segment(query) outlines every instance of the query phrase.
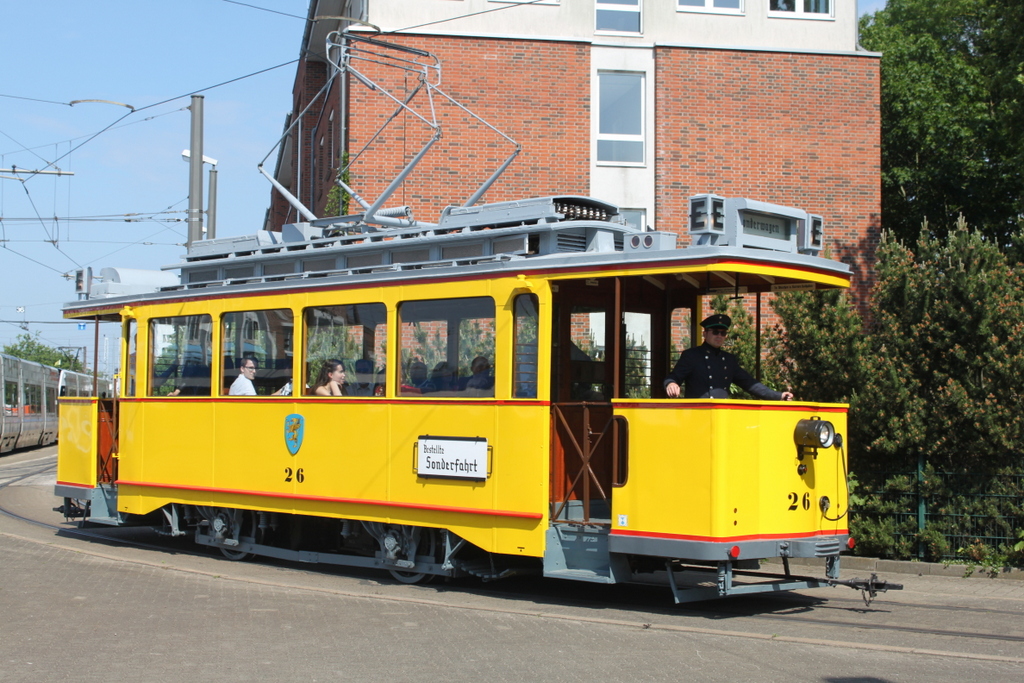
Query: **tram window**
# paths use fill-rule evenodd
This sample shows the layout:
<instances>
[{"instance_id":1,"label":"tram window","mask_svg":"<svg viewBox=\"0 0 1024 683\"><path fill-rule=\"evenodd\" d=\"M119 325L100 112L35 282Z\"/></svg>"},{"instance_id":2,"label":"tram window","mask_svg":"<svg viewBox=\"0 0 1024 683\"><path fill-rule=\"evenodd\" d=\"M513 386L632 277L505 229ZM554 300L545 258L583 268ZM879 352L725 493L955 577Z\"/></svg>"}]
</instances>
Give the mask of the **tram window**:
<instances>
[{"instance_id":1,"label":"tram window","mask_svg":"<svg viewBox=\"0 0 1024 683\"><path fill-rule=\"evenodd\" d=\"M401 371L399 396L423 396L494 397L495 303L488 297L454 299L404 302L399 307L400 334L399 339Z\"/></svg>"},{"instance_id":2,"label":"tram window","mask_svg":"<svg viewBox=\"0 0 1024 683\"><path fill-rule=\"evenodd\" d=\"M652 316L648 313L626 312L624 316L625 347L623 397L628 398L651 398L652 371L651 352Z\"/></svg>"},{"instance_id":3,"label":"tram window","mask_svg":"<svg viewBox=\"0 0 1024 683\"><path fill-rule=\"evenodd\" d=\"M515 398L538 398L538 331L539 325L537 296L532 294L523 294L515 298L515 310L513 389Z\"/></svg>"},{"instance_id":4,"label":"tram window","mask_svg":"<svg viewBox=\"0 0 1024 683\"><path fill-rule=\"evenodd\" d=\"M665 375L673 369L681 353L694 345L691 335L692 325L692 310L688 308L677 308L672 311L669 323L669 352L667 356L667 366L664 370Z\"/></svg>"},{"instance_id":5,"label":"tram window","mask_svg":"<svg viewBox=\"0 0 1024 683\"><path fill-rule=\"evenodd\" d=\"M208 315L196 315L151 319L150 324L150 351L149 396L183 395L208 396L210 392L212 349L212 318Z\"/></svg>"},{"instance_id":6,"label":"tram window","mask_svg":"<svg viewBox=\"0 0 1024 683\"><path fill-rule=\"evenodd\" d=\"M130 319L125 327L125 337L128 341L126 370L124 380L125 396L131 397L136 395L137 342L137 325L135 319Z\"/></svg>"},{"instance_id":7,"label":"tram window","mask_svg":"<svg viewBox=\"0 0 1024 683\"><path fill-rule=\"evenodd\" d=\"M24 414L42 414L42 387L38 385L26 384L24 388L25 395Z\"/></svg>"},{"instance_id":8,"label":"tram window","mask_svg":"<svg viewBox=\"0 0 1024 683\"><path fill-rule=\"evenodd\" d=\"M257 369L254 377L249 377L253 384L257 395L272 395L287 387L292 380L294 350L293 346L294 330L293 312L289 309L264 310L226 313L222 318L221 352L223 361L222 386L225 394L229 393L229 388L240 375L240 366L252 359ZM285 390L284 395L291 394Z\"/></svg>"},{"instance_id":9,"label":"tram window","mask_svg":"<svg viewBox=\"0 0 1024 683\"><path fill-rule=\"evenodd\" d=\"M570 340L572 345L570 350L571 396L574 401L605 401L611 399L611 377L606 367L605 338L607 314L604 309L585 306L574 306L570 313Z\"/></svg>"},{"instance_id":10,"label":"tram window","mask_svg":"<svg viewBox=\"0 0 1024 683\"><path fill-rule=\"evenodd\" d=\"M19 413L20 403L18 387L17 382L9 381L5 381L4 386L4 415L14 415Z\"/></svg>"},{"instance_id":11,"label":"tram window","mask_svg":"<svg viewBox=\"0 0 1024 683\"><path fill-rule=\"evenodd\" d=\"M53 415L57 409L57 402L56 387L48 387L45 389L46 397L46 410L48 414Z\"/></svg>"},{"instance_id":12,"label":"tram window","mask_svg":"<svg viewBox=\"0 0 1024 683\"><path fill-rule=\"evenodd\" d=\"M326 382L328 378L320 376L326 365L332 361L341 361L346 377L342 395L351 396L381 396L385 395L386 373L385 368L387 337L387 307L381 303L311 307L305 310L306 355L305 394L315 395L318 383Z\"/></svg>"},{"instance_id":13,"label":"tram window","mask_svg":"<svg viewBox=\"0 0 1024 683\"><path fill-rule=\"evenodd\" d=\"M693 329L693 309L685 307L673 308L669 321L669 352L665 354L666 367L662 369L662 375L653 380L659 384L665 381L665 376L671 373L683 351L693 346L693 339L691 333ZM665 393L660 391L659 396L665 397Z\"/></svg>"}]
</instances>

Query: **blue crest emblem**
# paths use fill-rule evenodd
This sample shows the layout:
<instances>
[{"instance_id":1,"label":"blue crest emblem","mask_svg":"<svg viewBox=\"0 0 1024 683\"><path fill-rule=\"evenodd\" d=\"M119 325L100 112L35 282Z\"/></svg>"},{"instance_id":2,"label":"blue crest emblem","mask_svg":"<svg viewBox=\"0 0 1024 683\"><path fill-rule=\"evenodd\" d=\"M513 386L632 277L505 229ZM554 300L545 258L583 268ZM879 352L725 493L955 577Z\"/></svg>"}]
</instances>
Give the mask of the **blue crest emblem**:
<instances>
[{"instance_id":1,"label":"blue crest emblem","mask_svg":"<svg viewBox=\"0 0 1024 683\"><path fill-rule=\"evenodd\" d=\"M291 455L296 455L300 448L302 443L304 431L304 419L302 415L296 414L291 414L285 417L285 428L284 433L286 445Z\"/></svg>"}]
</instances>

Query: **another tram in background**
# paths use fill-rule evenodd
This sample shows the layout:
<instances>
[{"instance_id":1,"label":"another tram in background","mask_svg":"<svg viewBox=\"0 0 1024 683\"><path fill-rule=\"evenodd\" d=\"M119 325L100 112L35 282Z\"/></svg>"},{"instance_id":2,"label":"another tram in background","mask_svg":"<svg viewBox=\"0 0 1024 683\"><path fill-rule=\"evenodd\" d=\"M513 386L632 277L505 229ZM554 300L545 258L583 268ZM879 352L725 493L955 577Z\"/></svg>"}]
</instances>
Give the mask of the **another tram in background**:
<instances>
[{"instance_id":1,"label":"another tram in background","mask_svg":"<svg viewBox=\"0 0 1024 683\"><path fill-rule=\"evenodd\" d=\"M708 195L692 197L689 224L694 246L676 248L677 234L629 226L614 205L587 197L557 196L477 205L493 176L464 205L445 208L436 224L416 222L404 207L381 209L389 191L358 214L320 220L290 197L308 221L253 235L194 242L180 265L180 283L140 295L82 300L66 305L66 318L122 322L121 392L115 400L70 402L62 407L57 492L66 513L104 524L147 524L170 536L186 534L236 560L254 555L384 569L404 582L471 575L491 580L523 572L597 583L627 582L644 572L664 572L677 602L838 583L840 552L847 548L846 404L665 398L661 380L698 329L710 296L726 290L760 309L762 293L849 287L849 266L820 256L822 220L799 209ZM815 579L790 574L789 558L820 558L826 575ZM244 369L256 395L232 395L230 388ZM345 388L340 397L316 394L331 376ZM778 576L756 571L765 558L783 559ZM410 49L399 62L404 69L423 53Z\"/></svg>"},{"instance_id":2,"label":"another tram in background","mask_svg":"<svg viewBox=\"0 0 1024 683\"><path fill-rule=\"evenodd\" d=\"M58 397L93 396L93 379L91 375L61 369L7 355L0 354L0 381L3 387L3 411L0 417L0 454L16 449L49 445L57 441L58 427ZM106 379L98 379L98 393L105 398L112 397L112 382Z\"/></svg>"}]
</instances>

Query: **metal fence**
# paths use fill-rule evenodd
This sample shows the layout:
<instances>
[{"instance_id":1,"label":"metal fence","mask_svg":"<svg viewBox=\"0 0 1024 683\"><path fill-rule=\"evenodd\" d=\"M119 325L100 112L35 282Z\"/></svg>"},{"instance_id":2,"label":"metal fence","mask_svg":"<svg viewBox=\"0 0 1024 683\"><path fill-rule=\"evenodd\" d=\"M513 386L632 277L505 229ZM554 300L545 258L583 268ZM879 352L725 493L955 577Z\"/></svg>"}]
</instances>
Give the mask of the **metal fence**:
<instances>
[{"instance_id":1,"label":"metal fence","mask_svg":"<svg viewBox=\"0 0 1024 683\"><path fill-rule=\"evenodd\" d=\"M903 473L886 473L880 477L886 484L859 491L860 502L853 511L855 519L872 520L895 538L895 547L904 549L909 556L921 559L944 560L980 559L990 550L1006 550L1022 539L1018 534L1024 527L1024 474L976 475L922 470L917 472Z\"/></svg>"}]
</instances>

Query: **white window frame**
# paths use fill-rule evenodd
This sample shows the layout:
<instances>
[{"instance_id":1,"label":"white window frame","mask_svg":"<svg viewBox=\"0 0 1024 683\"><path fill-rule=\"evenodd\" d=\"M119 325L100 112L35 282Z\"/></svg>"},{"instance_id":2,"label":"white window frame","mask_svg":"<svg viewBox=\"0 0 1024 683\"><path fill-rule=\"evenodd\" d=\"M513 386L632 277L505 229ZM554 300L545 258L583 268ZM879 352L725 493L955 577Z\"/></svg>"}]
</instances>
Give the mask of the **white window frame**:
<instances>
[{"instance_id":1,"label":"white window frame","mask_svg":"<svg viewBox=\"0 0 1024 683\"><path fill-rule=\"evenodd\" d=\"M704 0L704 7L694 6L682 5L676 0L676 12L683 12L701 13L712 14L743 15L745 11L746 0L739 0L739 8L723 8L714 6L714 0Z\"/></svg>"},{"instance_id":2,"label":"white window frame","mask_svg":"<svg viewBox=\"0 0 1024 683\"><path fill-rule=\"evenodd\" d=\"M561 0L539 0L535 2L531 2L531 0L487 0L492 3L515 4L523 4L529 2L536 5L557 5L561 4Z\"/></svg>"},{"instance_id":3,"label":"white window frame","mask_svg":"<svg viewBox=\"0 0 1024 683\"><path fill-rule=\"evenodd\" d=\"M597 128L594 157L598 165L611 166L645 167L647 159L647 119L647 98L648 76L645 72L618 70L598 70L598 95ZM637 134L601 134L600 106L601 90L601 78L605 75L626 75L640 77L640 112L639 116L641 132ZM599 145L601 141L641 142L642 160L636 161L602 160L599 156Z\"/></svg>"},{"instance_id":4,"label":"white window frame","mask_svg":"<svg viewBox=\"0 0 1024 683\"><path fill-rule=\"evenodd\" d=\"M602 34L625 35L642 35L644 30L643 23L643 0L635 0L635 5L618 4L600 0L595 0L595 33ZM620 31L612 29L602 29L597 27L597 16L600 11L636 14L638 19L638 31Z\"/></svg>"},{"instance_id":5,"label":"white window frame","mask_svg":"<svg viewBox=\"0 0 1024 683\"><path fill-rule=\"evenodd\" d=\"M806 12L804 9L804 0L788 0L794 4L794 9L790 11L771 10L771 0L768 1L768 17L773 18L807 19L814 20L834 20L836 0L825 0L829 3L828 12L823 13L815 12Z\"/></svg>"},{"instance_id":6,"label":"white window frame","mask_svg":"<svg viewBox=\"0 0 1024 683\"><path fill-rule=\"evenodd\" d=\"M633 226L643 231L647 231L649 224L647 220L647 212L646 208L619 208L620 213L625 219L625 214L629 213L639 216L639 225Z\"/></svg>"}]
</instances>

